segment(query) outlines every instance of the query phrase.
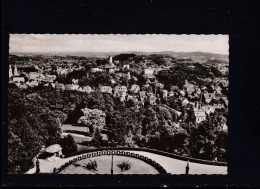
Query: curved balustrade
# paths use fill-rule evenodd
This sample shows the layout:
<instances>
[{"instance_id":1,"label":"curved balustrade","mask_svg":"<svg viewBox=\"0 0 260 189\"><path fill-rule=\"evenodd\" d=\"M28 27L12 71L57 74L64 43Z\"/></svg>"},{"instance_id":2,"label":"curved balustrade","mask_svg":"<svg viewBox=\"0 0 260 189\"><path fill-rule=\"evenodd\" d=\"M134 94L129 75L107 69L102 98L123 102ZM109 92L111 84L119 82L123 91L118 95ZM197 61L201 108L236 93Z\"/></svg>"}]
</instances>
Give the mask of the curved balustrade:
<instances>
[{"instance_id":1,"label":"curved balustrade","mask_svg":"<svg viewBox=\"0 0 260 189\"><path fill-rule=\"evenodd\" d=\"M118 147L113 149L115 150L116 151L122 150L131 151L141 151L148 152L160 155L165 156L179 160L193 162L193 163L197 163L209 165L222 166L227 166L227 162L210 161L208 160L198 159L190 157L187 157L171 153L157 150L153 149L143 148L122 147ZM95 149L87 150L71 154L69 157L82 154L85 153L87 153L99 151L107 151L112 150L112 148L98 148L100 149ZM109 152L109 153L105 155L111 155L111 152Z\"/></svg>"},{"instance_id":2,"label":"curved balustrade","mask_svg":"<svg viewBox=\"0 0 260 189\"><path fill-rule=\"evenodd\" d=\"M70 160L58 168L54 168L53 171L54 174L58 174L59 173L67 167L75 163L84 159L91 158L103 155L112 155L112 154L113 153L113 155L123 156L125 156L139 159L152 166L161 174L167 174L166 170L158 163L149 158L142 155L136 154L131 152L127 152L118 150L113 151L113 152L111 150L101 150L103 151L90 152L86 154L83 154Z\"/></svg>"}]
</instances>

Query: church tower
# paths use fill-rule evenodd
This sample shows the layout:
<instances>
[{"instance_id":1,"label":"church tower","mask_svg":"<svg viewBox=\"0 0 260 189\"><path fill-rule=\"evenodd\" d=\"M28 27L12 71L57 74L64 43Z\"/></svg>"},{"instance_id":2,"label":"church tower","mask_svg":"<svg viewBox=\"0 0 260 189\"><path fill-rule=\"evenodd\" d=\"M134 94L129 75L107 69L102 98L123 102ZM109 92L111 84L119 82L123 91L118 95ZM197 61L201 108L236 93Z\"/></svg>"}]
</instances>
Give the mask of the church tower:
<instances>
[{"instance_id":1,"label":"church tower","mask_svg":"<svg viewBox=\"0 0 260 189\"><path fill-rule=\"evenodd\" d=\"M15 64L14 71L14 76L15 76L19 75L17 70L17 66Z\"/></svg>"},{"instance_id":2,"label":"church tower","mask_svg":"<svg viewBox=\"0 0 260 189\"><path fill-rule=\"evenodd\" d=\"M112 56L110 56L109 59L109 63L112 64L113 62Z\"/></svg>"},{"instance_id":3,"label":"church tower","mask_svg":"<svg viewBox=\"0 0 260 189\"><path fill-rule=\"evenodd\" d=\"M9 66L9 77L10 79L13 75L12 66Z\"/></svg>"}]
</instances>

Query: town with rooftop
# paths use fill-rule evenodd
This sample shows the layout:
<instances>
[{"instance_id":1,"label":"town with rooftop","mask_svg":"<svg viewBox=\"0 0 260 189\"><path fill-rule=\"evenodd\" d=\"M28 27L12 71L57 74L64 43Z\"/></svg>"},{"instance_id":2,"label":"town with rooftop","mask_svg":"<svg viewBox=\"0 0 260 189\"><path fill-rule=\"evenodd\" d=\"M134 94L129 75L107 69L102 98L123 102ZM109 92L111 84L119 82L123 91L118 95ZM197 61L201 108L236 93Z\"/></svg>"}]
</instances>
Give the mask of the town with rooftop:
<instances>
[{"instance_id":1,"label":"town with rooftop","mask_svg":"<svg viewBox=\"0 0 260 189\"><path fill-rule=\"evenodd\" d=\"M42 152L49 146L57 143L63 148L61 157L99 148L107 148L112 146L134 148L145 148L158 150L183 156L216 162L227 162L227 153L228 81L228 75L229 65L227 56L199 52L173 55L169 52L150 54L135 53L107 54L89 54L85 56L56 55L10 54L9 59L9 172L26 172L33 167L32 159L36 156L51 160L52 156Z\"/></svg>"}]
</instances>

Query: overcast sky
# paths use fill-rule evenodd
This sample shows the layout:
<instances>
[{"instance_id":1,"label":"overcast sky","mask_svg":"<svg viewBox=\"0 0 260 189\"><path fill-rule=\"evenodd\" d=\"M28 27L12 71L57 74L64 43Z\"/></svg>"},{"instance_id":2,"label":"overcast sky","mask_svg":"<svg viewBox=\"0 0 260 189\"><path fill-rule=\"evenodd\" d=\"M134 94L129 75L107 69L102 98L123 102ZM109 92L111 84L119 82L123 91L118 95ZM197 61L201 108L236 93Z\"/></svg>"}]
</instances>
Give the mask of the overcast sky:
<instances>
[{"instance_id":1,"label":"overcast sky","mask_svg":"<svg viewBox=\"0 0 260 189\"><path fill-rule=\"evenodd\" d=\"M165 51L186 52L195 52L195 51L216 53L221 54L228 54L229 45L228 44L228 35L157 35L112 35L69 35L47 34L10 34L10 53L53 53L57 52L61 53L72 52L123 52L132 51L155 52Z\"/></svg>"}]
</instances>

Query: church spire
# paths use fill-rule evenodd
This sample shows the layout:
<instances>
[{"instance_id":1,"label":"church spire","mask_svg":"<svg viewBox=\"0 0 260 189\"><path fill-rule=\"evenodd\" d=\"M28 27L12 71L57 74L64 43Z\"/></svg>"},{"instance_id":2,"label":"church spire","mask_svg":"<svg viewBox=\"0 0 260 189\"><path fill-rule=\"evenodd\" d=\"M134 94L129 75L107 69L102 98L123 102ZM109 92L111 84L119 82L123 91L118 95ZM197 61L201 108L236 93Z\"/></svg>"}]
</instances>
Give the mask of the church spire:
<instances>
[{"instance_id":1,"label":"church spire","mask_svg":"<svg viewBox=\"0 0 260 189\"><path fill-rule=\"evenodd\" d=\"M15 64L14 70L14 74L15 76L20 75L18 73L17 66Z\"/></svg>"},{"instance_id":2,"label":"church spire","mask_svg":"<svg viewBox=\"0 0 260 189\"><path fill-rule=\"evenodd\" d=\"M9 78L13 76L13 72L11 64L9 67Z\"/></svg>"}]
</instances>

